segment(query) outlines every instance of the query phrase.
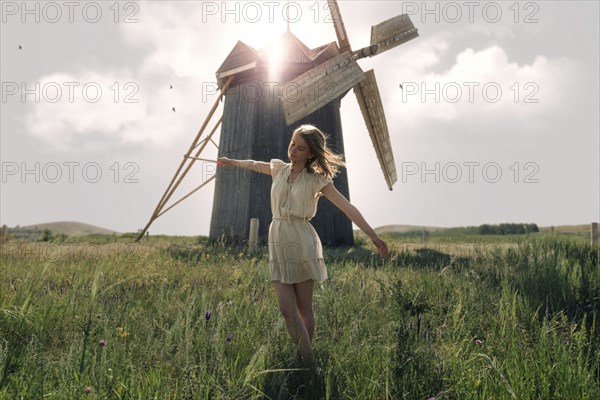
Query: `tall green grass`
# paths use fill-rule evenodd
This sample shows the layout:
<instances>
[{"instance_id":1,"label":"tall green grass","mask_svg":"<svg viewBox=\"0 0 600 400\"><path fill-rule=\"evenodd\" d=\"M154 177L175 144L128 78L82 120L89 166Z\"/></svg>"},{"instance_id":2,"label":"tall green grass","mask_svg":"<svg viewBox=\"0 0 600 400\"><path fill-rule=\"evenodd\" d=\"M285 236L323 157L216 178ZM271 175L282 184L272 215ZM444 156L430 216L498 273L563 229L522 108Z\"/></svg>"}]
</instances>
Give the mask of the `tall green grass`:
<instances>
[{"instance_id":1,"label":"tall green grass","mask_svg":"<svg viewBox=\"0 0 600 400\"><path fill-rule=\"evenodd\" d=\"M287 333L270 283L265 248L251 254L243 249L165 238L129 248L108 247L90 252L60 252L52 258L38 248L27 250L27 244L3 249L0 270L0 399L37 398L68 399L444 399L600 399L600 351L598 311L600 303L600 275L597 249L569 238L531 237L484 247L406 247L390 238L393 253L383 261L366 248L325 249L330 281L315 285L316 334L314 343L319 373L310 386L309 375L302 371ZM456 249L470 250L457 255Z\"/></svg>"}]
</instances>

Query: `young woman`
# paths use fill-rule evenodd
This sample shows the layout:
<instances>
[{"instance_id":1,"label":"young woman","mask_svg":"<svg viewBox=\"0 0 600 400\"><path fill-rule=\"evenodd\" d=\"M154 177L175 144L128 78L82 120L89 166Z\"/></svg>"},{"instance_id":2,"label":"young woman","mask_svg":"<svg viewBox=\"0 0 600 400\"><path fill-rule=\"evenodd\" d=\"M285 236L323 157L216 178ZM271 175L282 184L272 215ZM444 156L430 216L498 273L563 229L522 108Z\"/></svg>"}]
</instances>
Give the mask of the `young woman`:
<instances>
[{"instance_id":1,"label":"young woman","mask_svg":"<svg viewBox=\"0 0 600 400\"><path fill-rule=\"evenodd\" d=\"M269 258L269 268L281 311L289 334L298 348L299 355L305 364L313 366L315 361L312 346L315 326L312 301L314 282L328 279L320 239L309 221L316 213L318 197L323 195L342 211L364 232L371 238L381 256L385 256L389 252L386 243L380 239L358 210L334 187L332 180L339 167L346 166L340 156L335 154L328 149L325 135L317 128L311 125L302 125L294 131L288 149L289 164L274 158L270 163L251 160L236 160L220 157L217 161L217 166L231 166L244 168L271 175L273 180L271 191L271 206L273 217L268 236Z\"/></svg>"}]
</instances>

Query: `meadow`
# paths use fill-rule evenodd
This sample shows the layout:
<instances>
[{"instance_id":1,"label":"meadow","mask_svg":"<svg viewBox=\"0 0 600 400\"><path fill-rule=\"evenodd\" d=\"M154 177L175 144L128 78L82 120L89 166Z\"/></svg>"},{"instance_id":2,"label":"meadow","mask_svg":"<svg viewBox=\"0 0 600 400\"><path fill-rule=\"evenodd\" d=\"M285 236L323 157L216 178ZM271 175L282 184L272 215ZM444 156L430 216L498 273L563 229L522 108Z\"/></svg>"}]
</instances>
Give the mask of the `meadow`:
<instances>
[{"instance_id":1,"label":"meadow","mask_svg":"<svg viewBox=\"0 0 600 400\"><path fill-rule=\"evenodd\" d=\"M309 389L283 322L269 278L266 248L260 247L254 250L207 243L206 238L155 237L132 244L132 236L62 237L60 243L19 240L3 244L0 271L0 399L378 399L600 399L600 272L597 248L592 249L586 236L537 234L506 236L482 236L454 233L443 235L384 235L393 251L384 260L373 254L375 248L360 235L354 248L326 248L325 257L331 279L315 286L316 331L314 345L320 375Z\"/></svg>"}]
</instances>

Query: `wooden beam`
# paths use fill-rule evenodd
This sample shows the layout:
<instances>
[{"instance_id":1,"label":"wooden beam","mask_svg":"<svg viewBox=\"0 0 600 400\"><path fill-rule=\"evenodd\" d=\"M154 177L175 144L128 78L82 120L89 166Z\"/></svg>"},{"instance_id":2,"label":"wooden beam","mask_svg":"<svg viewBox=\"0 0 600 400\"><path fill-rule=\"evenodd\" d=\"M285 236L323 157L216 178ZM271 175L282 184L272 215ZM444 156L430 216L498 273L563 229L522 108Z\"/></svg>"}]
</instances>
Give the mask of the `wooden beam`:
<instances>
[{"instance_id":1,"label":"wooden beam","mask_svg":"<svg viewBox=\"0 0 600 400\"><path fill-rule=\"evenodd\" d=\"M389 189L392 190L393 185L397 180L397 175L389 133L384 111L373 70L366 71L366 79L354 87L355 94L358 102L370 136L385 179Z\"/></svg>"},{"instance_id":2,"label":"wooden beam","mask_svg":"<svg viewBox=\"0 0 600 400\"><path fill-rule=\"evenodd\" d=\"M344 24L342 19L340 10L336 0L327 0L328 5L330 13L334 26L340 50L340 54L346 51L352 51Z\"/></svg>"},{"instance_id":3,"label":"wooden beam","mask_svg":"<svg viewBox=\"0 0 600 400\"><path fill-rule=\"evenodd\" d=\"M224 94L227 90L234 77L235 76L230 76L223 87L219 96L213 105L207 117L198 132L184 157L171 181L168 186L157 205L150 219L146 225L135 240L137 243L153 222L159 215L162 209L173 193L187 172L193 164L194 160L191 160L190 164L186 169L181 178L175 183L176 180L188 159L188 158L198 142L202 134L206 128L209 122L212 118ZM222 116L219 122L222 120Z\"/></svg>"},{"instance_id":4,"label":"wooden beam","mask_svg":"<svg viewBox=\"0 0 600 400\"><path fill-rule=\"evenodd\" d=\"M161 216L171 209L184 200L203 187L210 182L215 179L216 175L212 175L211 177L204 182L189 193L177 201L172 205L157 215L157 218Z\"/></svg>"},{"instance_id":5,"label":"wooden beam","mask_svg":"<svg viewBox=\"0 0 600 400\"><path fill-rule=\"evenodd\" d=\"M285 92L282 93L282 99L285 119L288 126L322 107L340 96L365 78L364 73L350 52L345 52L315 67L287 83L284 87Z\"/></svg>"}]
</instances>

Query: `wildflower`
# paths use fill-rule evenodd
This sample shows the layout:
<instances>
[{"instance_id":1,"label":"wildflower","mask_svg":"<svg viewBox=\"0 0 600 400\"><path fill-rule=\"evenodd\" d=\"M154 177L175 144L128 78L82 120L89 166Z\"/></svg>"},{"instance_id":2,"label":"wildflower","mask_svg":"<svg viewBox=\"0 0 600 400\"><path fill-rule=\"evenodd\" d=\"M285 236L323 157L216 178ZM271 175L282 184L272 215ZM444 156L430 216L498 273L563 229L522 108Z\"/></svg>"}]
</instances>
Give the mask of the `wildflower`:
<instances>
[{"instance_id":1,"label":"wildflower","mask_svg":"<svg viewBox=\"0 0 600 400\"><path fill-rule=\"evenodd\" d=\"M210 320L212 313L209 309L208 311L206 311L205 315L205 319L208 324L209 319Z\"/></svg>"},{"instance_id":2,"label":"wildflower","mask_svg":"<svg viewBox=\"0 0 600 400\"><path fill-rule=\"evenodd\" d=\"M89 394L92 392L92 388L88 386L87 385L84 389L84 393Z\"/></svg>"},{"instance_id":3,"label":"wildflower","mask_svg":"<svg viewBox=\"0 0 600 400\"><path fill-rule=\"evenodd\" d=\"M227 336L226 341L226 343L231 344L233 340L234 335L235 334L231 333Z\"/></svg>"},{"instance_id":4,"label":"wildflower","mask_svg":"<svg viewBox=\"0 0 600 400\"><path fill-rule=\"evenodd\" d=\"M129 332L127 332L123 327L120 327L116 328L116 333L118 337L124 339L128 337L129 336Z\"/></svg>"},{"instance_id":5,"label":"wildflower","mask_svg":"<svg viewBox=\"0 0 600 400\"><path fill-rule=\"evenodd\" d=\"M483 345L483 341L479 339L476 339L475 342L476 345L481 346Z\"/></svg>"},{"instance_id":6,"label":"wildflower","mask_svg":"<svg viewBox=\"0 0 600 400\"><path fill-rule=\"evenodd\" d=\"M101 347L105 347L106 345L106 341L104 339L100 339L102 340L99 340L98 345Z\"/></svg>"}]
</instances>

